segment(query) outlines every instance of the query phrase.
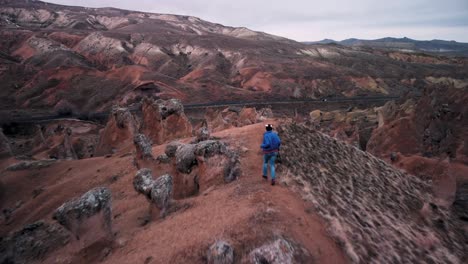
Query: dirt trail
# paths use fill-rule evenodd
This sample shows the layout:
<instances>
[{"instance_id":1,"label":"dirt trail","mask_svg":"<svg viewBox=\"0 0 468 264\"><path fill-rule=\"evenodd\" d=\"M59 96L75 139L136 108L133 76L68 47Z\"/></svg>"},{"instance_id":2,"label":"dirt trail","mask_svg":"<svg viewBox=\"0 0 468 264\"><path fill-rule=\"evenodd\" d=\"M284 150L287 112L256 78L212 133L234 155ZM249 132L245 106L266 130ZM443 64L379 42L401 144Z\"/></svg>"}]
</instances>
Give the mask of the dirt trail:
<instances>
[{"instance_id":1,"label":"dirt trail","mask_svg":"<svg viewBox=\"0 0 468 264\"><path fill-rule=\"evenodd\" d=\"M132 156L124 153L117 154L109 158L97 158L74 161L63 161L44 169L14 172L5 172L2 178L3 186L1 208L12 208L19 200L23 204L15 211L7 223L0 224L0 236L36 220L43 219L50 221L53 210L69 199L81 194L95 186L110 186L113 197L113 228L116 235L115 242L111 245L99 242L84 248L77 248L77 243L73 242L53 253L42 263L89 263L101 261L105 263L204 263L207 248L217 239L228 240L234 246L236 262L254 248L277 236L284 236L297 242L307 249L310 254L309 262L326 263L345 263L349 262L335 242L327 236L324 224L314 211L311 205L303 201L300 196L281 184L273 186L261 178L261 155L258 148L264 129L264 123L226 130L213 134L233 146L245 148L241 158L243 174L240 179L232 183L214 186L194 197L176 201L172 211L165 219L148 223L144 222L148 211L148 202L134 191L132 181L136 171L132 164ZM154 169L154 175L159 176L171 170L161 165ZM162 155L165 145L153 147L154 156ZM281 180L281 171L277 176Z\"/></svg>"}]
</instances>

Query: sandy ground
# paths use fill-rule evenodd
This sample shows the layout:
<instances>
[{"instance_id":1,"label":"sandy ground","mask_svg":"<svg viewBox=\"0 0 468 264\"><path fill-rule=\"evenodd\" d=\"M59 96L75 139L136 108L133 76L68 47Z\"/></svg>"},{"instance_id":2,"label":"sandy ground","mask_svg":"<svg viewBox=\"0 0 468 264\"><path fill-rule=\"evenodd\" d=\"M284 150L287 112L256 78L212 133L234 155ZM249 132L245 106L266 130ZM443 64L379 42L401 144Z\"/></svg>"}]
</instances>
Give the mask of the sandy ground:
<instances>
[{"instance_id":1,"label":"sandy ground","mask_svg":"<svg viewBox=\"0 0 468 264\"><path fill-rule=\"evenodd\" d=\"M0 223L0 235L4 235L25 225L41 219L52 222L52 212L64 202L85 192L94 187L107 186L112 190L113 200L113 228L115 236L114 242L110 243L99 241L92 244L84 244L73 240L63 248L51 253L42 263L202 263L206 262L206 251L211 244L218 239L224 239L234 246L236 263L253 249L278 236L283 236L293 240L302 245L311 254L306 262L327 263L345 263L349 262L337 244L328 237L324 223L316 214L312 206L302 200L300 196L282 184L272 186L261 178L262 157L258 147L261 141L265 123L226 130L213 134L234 147L246 148L241 157L243 174L238 180L231 183L212 186L196 196L175 201L171 212L166 218L147 223L145 220L148 213L148 202L133 189L132 181L137 169L132 165L132 153L120 153L108 158L101 157L74 161L62 161L47 168L14 172L2 172L2 184L0 198L1 209L18 207L9 220ZM153 147L154 156L162 154L166 146L162 145ZM166 167L152 168L156 177L166 173ZM4 169L13 160L1 160L0 165ZM91 226L90 233L97 232ZM277 175L281 182L281 173Z\"/></svg>"}]
</instances>

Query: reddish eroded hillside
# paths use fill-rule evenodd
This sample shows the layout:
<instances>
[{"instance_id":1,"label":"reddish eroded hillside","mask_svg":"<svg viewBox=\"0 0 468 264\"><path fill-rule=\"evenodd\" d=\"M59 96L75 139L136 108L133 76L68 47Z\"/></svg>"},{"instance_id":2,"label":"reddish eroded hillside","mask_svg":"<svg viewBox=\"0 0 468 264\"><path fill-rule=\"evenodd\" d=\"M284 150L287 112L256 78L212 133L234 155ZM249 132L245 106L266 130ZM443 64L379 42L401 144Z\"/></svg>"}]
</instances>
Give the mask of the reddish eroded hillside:
<instances>
[{"instance_id":1,"label":"reddish eroded hillside","mask_svg":"<svg viewBox=\"0 0 468 264\"><path fill-rule=\"evenodd\" d=\"M381 160L356 148L302 125L283 125L279 131L285 143L282 149L283 160L282 171L284 179L302 194L305 199L311 202L328 224L330 233L339 243L350 259L356 263L409 262L464 263L467 259L466 238L467 232L458 216L448 207L438 205L432 193L429 182L402 172Z\"/></svg>"},{"instance_id":2,"label":"reddish eroded hillside","mask_svg":"<svg viewBox=\"0 0 468 264\"><path fill-rule=\"evenodd\" d=\"M3 219L0 230L2 236L43 218L46 223L54 224L52 213L63 203L86 192L96 186L108 186L112 193L112 214L113 230L115 234L114 242L110 244L101 241L91 244L84 244L69 237L66 246L49 245L49 251L38 260L44 263L88 263L102 261L106 263L127 263L131 262L162 263L206 263L208 249L215 241L222 240L226 241L233 247L235 263L250 263L250 252L279 238L284 238L293 245L295 262L300 263L315 261L322 263L347 263L348 261L334 241L329 238L323 221L317 216L309 203L305 202L296 194L284 186L271 186L260 177L261 159L258 148L264 128L264 123L216 132L212 135L227 143L229 147L240 152L240 162L243 174L235 181L227 184L220 182L210 186L203 186L201 193L174 201L166 217L147 222L148 202L133 189L132 182L137 170L134 166L132 154L123 152L116 153L111 157L102 157L71 161L59 161L42 168L16 171L6 171L2 173L1 186L2 190L1 205L2 210L9 209L9 217ZM153 173L155 177L168 173L172 175L176 175L171 164L154 162ZM154 146L152 150L155 157L164 154L166 145ZM83 241L87 241L90 233L99 233L99 225L90 225ZM15 162L9 159L0 161L2 169ZM285 176L279 173L279 179Z\"/></svg>"},{"instance_id":3,"label":"reddish eroded hillside","mask_svg":"<svg viewBox=\"0 0 468 264\"><path fill-rule=\"evenodd\" d=\"M458 87L467 87L467 59L448 60L427 56L427 60L405 60L406 55L395 52L391 56L378 51L332 45L307 45L264 33L242 28L227 27L188 16L157 14L106 8L101 9L63 6L36 1L4 1L0 9L0 80L2 84L0 99L2 107L52 109L61 101L66 101L78 112L85 112L108 109L114 104L129 105L145 95L163 99L177 98L185 102L203 102L294 98L316 98L330 96L398 95L407 91L415 91L433 83L446 83Z\"/></svg>"},{"instance_id":4,"label":"reddish eroded hillside","mask_svg":"<svg viewBox=\"0 0 468 264\"><path fill-rule=\"evenodd\" d=\"M419 100L408 101L401 105L388 103L378 111L380 125L374 130L367 146L367 150L375 155L392 162L397 166L415 175L425 178L432 179L436 197L441 199L441 202L450 204L454 201L455 193L467 180L465 175L468 170L468 150L466 140L468 136L468 106L468 95L465 89L452 89L440 87L428 90Z\"/></svg>"},{"instance_id":5,"label":"reddish eroded hillside","mask_svg":"<svg viewBox=\"0 0 468 264\"><path fill-rule=\"evenodd\" d=\"M468 163L468 150L466 140L468 133L468 120L465 118L468 114L468 94L465 89L447 89L442 87L429 90L422 98L415 102L407 103L414 105L410 108L405 109L405 105L401 106L387 104L381 111L381 124L372 137L368 145L368 149L370 152L380 156L389 156L391 152L400 152L404 155L419 155L427 157L448 157L455 161Z\"/></svg>"},{"instance_id":6,"label":"reddish eroded hillside","mask_svg":"<svg viewBox=\"0 0 468 264\"><path fill-rule=\"evenodd\" d=\"M424 179L432 179L432 187L439 203L453 204L456 192L466 181L466 177L462 176L468 171L468 164L466 146L466 139L468 135L468 125L466 117L468 113L466 88L455 89L440 85L426 89L422 97L411 97L398 102L390 101L381 107L361 109L351 107L346 110L323 111L317 110L311 112L308 120L318 130L337 139L342 140L369 152L410 173Z\"/></svg>"}]
</instances>

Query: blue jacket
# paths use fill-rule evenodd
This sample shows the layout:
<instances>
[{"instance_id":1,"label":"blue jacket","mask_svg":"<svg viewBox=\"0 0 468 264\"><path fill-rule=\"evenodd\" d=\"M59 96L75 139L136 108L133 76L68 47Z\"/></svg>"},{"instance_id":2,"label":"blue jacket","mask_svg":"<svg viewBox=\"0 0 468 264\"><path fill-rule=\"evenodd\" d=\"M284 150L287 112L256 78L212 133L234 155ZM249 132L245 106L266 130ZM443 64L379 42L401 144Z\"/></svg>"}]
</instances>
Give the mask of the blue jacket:
<instances>
[{"instance_id":1,"label":"blue jacket","mask_svg":"<svg viewBox=\"0 0 468 264\"><path fill-rule=\"evenodd\" d=\"M272 131L266 131L263 136L263 141L260 147L262 148L265 153L277 152L278 151L281 144L281 141L278 135ZM275 138L277 139L278 144L277 146L273 146L272 143Z\"/></svg>"}]
</instances>

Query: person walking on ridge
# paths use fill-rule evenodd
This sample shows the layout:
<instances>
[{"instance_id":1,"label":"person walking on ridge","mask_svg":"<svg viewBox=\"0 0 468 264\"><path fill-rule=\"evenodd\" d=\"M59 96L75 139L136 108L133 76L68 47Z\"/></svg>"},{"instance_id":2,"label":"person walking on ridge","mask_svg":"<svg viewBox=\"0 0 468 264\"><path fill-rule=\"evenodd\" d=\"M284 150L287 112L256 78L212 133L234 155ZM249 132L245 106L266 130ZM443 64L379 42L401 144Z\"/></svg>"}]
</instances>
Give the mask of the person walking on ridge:
<instances>
[{"instance_id":1,"label":"person walking on ridge","mask_svg":"<svg viewBox=\"0 0 468 264\"><path fill-rule=\"evenodd\" d=\"M266 131L263 136L263 141L260 147L263 151L263 172L262 177L266 180L268 179L267 174L268 166L268 162L270 165L271 185L275 185L275 161L278 154L281 143L281 141L277 133L273 132L273 126L270 124L265 125Z\"/></svg>"}]
</instances>

